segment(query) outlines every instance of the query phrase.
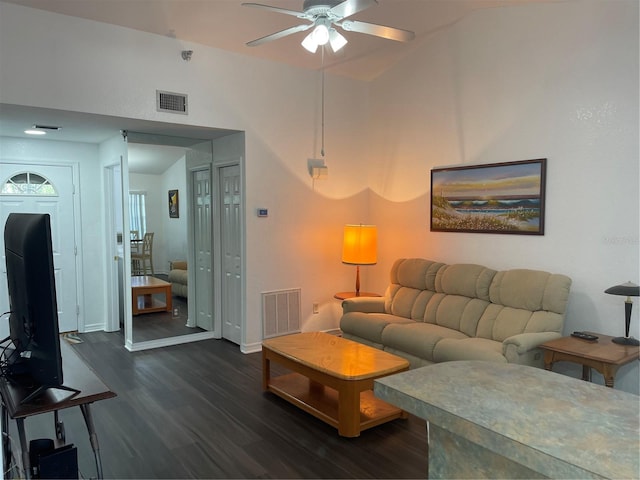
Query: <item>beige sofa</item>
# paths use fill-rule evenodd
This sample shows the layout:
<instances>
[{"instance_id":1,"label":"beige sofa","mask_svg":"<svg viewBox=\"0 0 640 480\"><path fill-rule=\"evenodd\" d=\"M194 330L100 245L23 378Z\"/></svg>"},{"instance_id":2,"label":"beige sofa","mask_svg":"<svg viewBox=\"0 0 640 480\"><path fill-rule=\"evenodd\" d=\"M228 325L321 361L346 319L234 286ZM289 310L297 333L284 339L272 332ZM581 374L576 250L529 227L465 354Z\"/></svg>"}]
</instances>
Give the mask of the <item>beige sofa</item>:
<instances>
[{"instance_id":1,"label":"beige sofa","mask_svg":"<svg viewBox=\"0 0 640 480\"><path fill-rule=\"evenodd\" d=\"M188 297L188 280L187 261L172 261L170 264L170 271L168 276L168 280L171 284L172 294L186 298Z\"/></svg>"},{"instance_id":2,"label":"beige sofa","mask_svg":"<svg viewBox=\"0 0 640 480\"><path fill-rule=\"evenodd\" d=\"M344 337L399 355L410 361L412 368L438 362L458 360L481 360L542 366L542 354L538 346L546 341L561 337L571 282L568 276L541 271L521 269L498 271L479 265L467 264L448 265L418 258L398 259L390 271L391 281L383 298L361 297L344 300L340 326Z\"/></svg>"}]
</instances>

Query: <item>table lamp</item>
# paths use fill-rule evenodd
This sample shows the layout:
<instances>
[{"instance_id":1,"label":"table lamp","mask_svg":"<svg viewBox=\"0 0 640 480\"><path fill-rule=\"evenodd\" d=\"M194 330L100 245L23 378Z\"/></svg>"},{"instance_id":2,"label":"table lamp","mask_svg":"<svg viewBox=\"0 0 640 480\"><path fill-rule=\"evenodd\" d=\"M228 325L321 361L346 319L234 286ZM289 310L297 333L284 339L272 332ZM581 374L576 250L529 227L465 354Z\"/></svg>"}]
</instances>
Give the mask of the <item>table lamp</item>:
<instances>
[{"instance_id":1,"label":"table lamp","mask_svg":"<svg viewBox=\"0 0 640 480\"><path fill-rule=\"evenodd\" d=\"M344 264L356 265L356 296L360 295L359 265L372 265L377 263L377 227L373 225L345 225L344 230L342 260Z\"/></svg>"},{"instance_id":2,"label":"table lamp","mask_svg":"<svg viewBox=\"0 0 640 480\"><path fill-rule=\"evenodd\" d=\"M616 295L626 296L625 305L625 337L617 337L612 339L612 342L623 345L629 345L636 346L640 345L639 340L629 336L630 323L632 307L632 303L631 296L640 297L640 286L639 286L631 282L629 282L611 287L605 290L605 293Z\"/></svg>"}]
</instances>

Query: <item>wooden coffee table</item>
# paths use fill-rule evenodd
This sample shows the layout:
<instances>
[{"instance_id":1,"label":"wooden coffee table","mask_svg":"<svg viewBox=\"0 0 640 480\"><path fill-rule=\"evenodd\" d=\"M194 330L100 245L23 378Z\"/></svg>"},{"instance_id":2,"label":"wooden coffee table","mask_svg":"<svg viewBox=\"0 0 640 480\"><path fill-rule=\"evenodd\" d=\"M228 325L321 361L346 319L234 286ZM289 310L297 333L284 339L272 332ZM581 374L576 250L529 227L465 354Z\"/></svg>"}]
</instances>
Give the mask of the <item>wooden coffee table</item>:
<instances>
[{"instance_id":1,"label":"wooden coffee table","mask_svg":"<svg viewBox=\"0 0 640 480\"><path fill-rule=\"evenodd\" d=\"M340 436L357 438L361 431L398 418L406 418L406 412L375 397L372 392L374 379L409 369L409 362L402 358L359 343L321 332L311 332L284 336L265 340L262 346L263 372L263 390L272 392L337 429ZM270 370L271 361L280 365L293 372L272 378Z\"/></svg>"},{"instance_id":2,"label":"wooden coffee table","mask_svg":"<svg viewBox=\"0 0 640 480\"><path fill-rule=\"evenodd\" d=\"M132 300L132 311L133 315L163 311L172 312L171 283L162 280L151 276L131 276ZM163 294L165 298L165 303L152 296L157 294Z\"/></svg>"}]
</instances>

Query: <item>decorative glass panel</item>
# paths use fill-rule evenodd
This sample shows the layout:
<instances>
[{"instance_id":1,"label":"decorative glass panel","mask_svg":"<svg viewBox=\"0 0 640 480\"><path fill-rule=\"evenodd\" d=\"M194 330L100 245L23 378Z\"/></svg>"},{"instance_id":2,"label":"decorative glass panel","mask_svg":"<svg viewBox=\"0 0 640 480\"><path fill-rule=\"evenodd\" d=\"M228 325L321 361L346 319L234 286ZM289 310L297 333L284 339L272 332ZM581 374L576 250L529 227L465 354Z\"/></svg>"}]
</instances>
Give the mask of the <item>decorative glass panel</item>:
<instances>
[{"instance_id":1,"label":"decorative glass panel","mask_svg":"<svg viewBox=\"0 0 640 480\"><path fill-rule=\"evenodd\" d=\"M23 172L15 175L6 181L0 190L0 194L7 195L28 195L51 196L58 195L53 185L45 178L35 173L29 172Z\"/></svg>"}]
</instances>

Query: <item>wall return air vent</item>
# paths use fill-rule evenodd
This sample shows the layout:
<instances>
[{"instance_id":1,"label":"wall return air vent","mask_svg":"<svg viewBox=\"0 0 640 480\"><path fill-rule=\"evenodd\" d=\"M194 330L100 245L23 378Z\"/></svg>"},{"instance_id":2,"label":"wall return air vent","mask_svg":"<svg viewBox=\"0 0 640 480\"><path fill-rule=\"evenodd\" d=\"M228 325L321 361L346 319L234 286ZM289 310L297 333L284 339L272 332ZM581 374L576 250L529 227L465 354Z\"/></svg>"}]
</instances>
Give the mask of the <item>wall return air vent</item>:
<instances>
[{"instance_id":1,"label":"wall return air vent","mask_svg":"<svg viewBox=\"0 0 640 480\"><path fill-rule=\"evenodd\" d=\"M188 107L187 96L188 95L156 90L156 97L157 111L162 112L185 114L188 114Z\"/></svg>"}]
</instances>

